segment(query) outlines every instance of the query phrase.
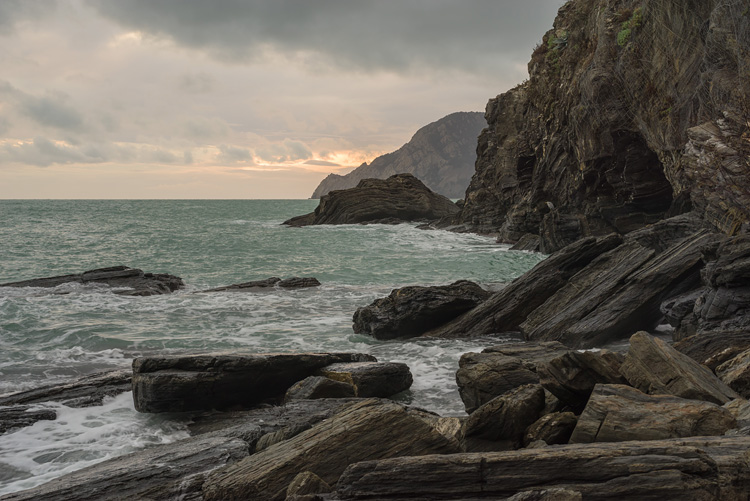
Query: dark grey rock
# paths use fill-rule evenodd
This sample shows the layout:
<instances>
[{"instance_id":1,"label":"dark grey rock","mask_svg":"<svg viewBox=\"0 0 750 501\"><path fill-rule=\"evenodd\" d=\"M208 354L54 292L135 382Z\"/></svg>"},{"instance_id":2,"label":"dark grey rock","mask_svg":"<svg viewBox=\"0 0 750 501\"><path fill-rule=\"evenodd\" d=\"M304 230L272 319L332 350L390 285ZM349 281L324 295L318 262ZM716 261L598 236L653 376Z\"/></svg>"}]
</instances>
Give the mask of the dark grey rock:
<instances>
[{"instance_id":1,"label":"dark grey rock","mask_svg":"<svg viewBox=\"0 0 750 501\"><path fill-rule=\"evenodd\" d=\"M382 362L355 362L351 363L335 363L318 370L317 374L336 381L344 383L353 387L356 396L361 398L376 397L389 397L410 388L413 380L409 367L404 363Z\"/></svg>"},{"instance_id":2,"label":"dark grey rock","mask_svg":"<svg viewBox=\"0 0 750 501\"><path fill-rule=\"evenodd\" d=\"M296 289L320 286L320 282L315 277L292 277L283 280L277 277L270 277L270 278L242 283L199 291L200 293L234 291L245 292L252 292L267 291L277 287L288 289Z\"/></svg>"},{"instance_id":3,"label":"dark grey rock","mask_svg":"<svg viewBox=\"0 0 750 501\"><path fill-rule=\"evenodd\" d=\"M311 277L290 277L292 278L283 279L279 281L276 285L279 287L287 289L296 289L314 287L320 286L321 284L317 278Z\"/></svg>"},{"instance_id":4,"label":"dark grey rock","mask_svg":"<svg viewBox=\"0 0 750 501\"><path fill-rule=\"evenodd\" d=\"M352 384L334 380L326 377L318 376L310 376L295 384L287 390L284 399L286 403L294 400L309 399L334 398L344 398L355 397L355 389Z\"/></svg>"},{"instance_id":5,"label":"dark grey rock","mask_svg":"<svg viewBox=\"0 0 750 501\"><path fill-rule=\"evenodd\" d=\"M393 223L413 221L435 220L455 214L460 210L455 204L445 197L435 194L416 178L410 174L396 174L384 180L378 179L364 179L354 188L330 192L322 197L319 205L313 213L293 218L284 222L285 225L298 226L325 224Z\"/></svg>"},{"instance_id":6,"label":"dark grey rock","mask_svg":"<svg viewBox=\"0 0 750 501\"><path fill-rule=\"evenodd\" d=\"M133 395L136 409L140 412L172 412L223 409L235 406L249 407L270 398L280 398L291 385L313 374L318 370L333 363L376 360L369 355L352 353L315 353L239 354L233 353L162 357L143 357L133 360Z\"/></svg>"},{"instance_id":7,"label":"dark grey rock","mask_svg":"<svg viewBox=\"0 0 750 501\"><path fill-rule=\"evenodd\" d=\"M311 494L315 494L328 493L332 491L331 486L311 471L305 471L298 474L289 485L286 492L287 500L292 499L292 500L297 499L298 496L303 496Z\"/></svg>"},{"instance_id":8,"label":"dark grey rock","mask_svg":"<svg viewBox=\"0 0 750 501\"><path fill-rule=\"evenodd\" d=\"M571 412L556 412L544 415L526 429L523 439L523 445L527 447L531 444L537 441L542 441L548 445L567 444L576 426L578 418Z\"/></svg>"},{"instance_id":9,"label":"dark grey rock","mask_svg":"<svg viewBox=\"0 0 750 501\"><path fill-rule=\"evenodd\" d=\"M477 306L489 297L489 293L473 282L462 280L449 285L425 287L411 286L393 290L389 296L376 300L368 306L357 309L353 317L353 329L355 333L367 334L379 339L386 339L414 337L440 326Z\"/></svg>"},{"instance_id":10,"label":"dark grey rock","mask_svg":"<svg viewBox=\"0 0 750 501\"><path fill-rule=\"evenodd\" d=\"M100 405L105 397L114 396L131 390L132 371L128 370L113 370L86 375L76 379L62 383L44 386L7 395L0 397L0 406L6 406L22 404L34 404L52 401L61 403L67 406L76 408Z\"/></svg>"},{"instance_id":11,"label":"dark grey rock","mask_svg":"<svg viewBox=\"0 0 750 501\"><path fill-rule=\"evenodd\" d=\"M570 438L570 443L615 442L638 440L653 440L697 436L713 436L722 435L736 426L736 420L730 411L712 403L696 400L691 400L665 395L647 395L633 388L622 385L597 385Z\"/></svg>"},{"instance_id":12,"label":"dark grey rock","mask_svg":"<svg viewBox=\"0 0 750 501\"><path fill-rule=\"evenodd\" d=\"M723 363L733 358L746 350L750 349L750 330L714 330L691 336L675 343L674 348L713 370Z\"/></svg>"},{"instance_id":13,"label":"dark grey rock","mask_svg":"<svg viewBox=\"0 0 750 501\"><path fill-rule=\"evenodd\" d=\"M716 375L731 388L744 398L750 398L750 350L746 350L733 358L723 363L716 368Z\"/></svg>"},{"instance_id":14,"label":"dark grey rock","mask_svg":"<svg viewBox=\"0 0 750 501\"><path fill-rule=\"evenodd\" d=\"M622 374L632 386L650 394L668 394L688 399L703 400L721 405L735 398L739 398L738 394L719 379L706 367L668 345L663 341L644 332L639 332L630 337L630 348L620 369Z\"/></svg>"},{"instance_id":15,"label":"dark grey rock","mask_svg":"<svg viewBox=\"0 0 750 501\"><path fill-rule=\"evenodd\" d=\"M105 284L114 288L126 288L126 290L115 291L116 294L132 296L146 296L167 294L184 287L184 283L181 278L172 275L164 274L145 273L141 270L122 266L111 267L87 271L82 273L51 277L1 284L0 287L36 287L49 288L56 287L65 283L96 283Z\"/></svg>"},{"instance_id":16,"label":"dark grey rock","mask_svg":"<svg viewBox=\"0 0 750 501\"><path fill-rule=\"evenodd\" d=\"M0 434L13 429L25 427L31 425L40 420L55 420L57 416L56 410L48 409L43 409L35 408L27 405L7 406L0 407Z\"/></svg>"}]
</instances>

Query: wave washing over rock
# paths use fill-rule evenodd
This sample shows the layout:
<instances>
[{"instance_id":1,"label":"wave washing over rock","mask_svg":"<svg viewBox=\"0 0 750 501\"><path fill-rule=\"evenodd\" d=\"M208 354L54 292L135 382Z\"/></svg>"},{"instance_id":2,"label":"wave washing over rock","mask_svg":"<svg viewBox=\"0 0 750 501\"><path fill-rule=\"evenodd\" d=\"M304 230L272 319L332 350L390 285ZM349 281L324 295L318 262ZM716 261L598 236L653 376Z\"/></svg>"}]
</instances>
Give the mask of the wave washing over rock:
<instances>
[{"instance_id":1,"label":"wave washing over rock","mask_svg":"<svg viewBox=\"0 0 750 501\"><path fill-rule=\"evenodd\" d=\"M362 180L370 178L385 179L395 174L406 173L412 174L419 179L433 191L449 198L462 198L474 171L477 137L486 124L481 112L458 112L449 115L418 130L410 141L394 152L378 157L369 164L365 163L346 175L331 174L324 179L315 190L310 198L320 198L331 191L353 188Z\"/></svg>"}]
</instances>

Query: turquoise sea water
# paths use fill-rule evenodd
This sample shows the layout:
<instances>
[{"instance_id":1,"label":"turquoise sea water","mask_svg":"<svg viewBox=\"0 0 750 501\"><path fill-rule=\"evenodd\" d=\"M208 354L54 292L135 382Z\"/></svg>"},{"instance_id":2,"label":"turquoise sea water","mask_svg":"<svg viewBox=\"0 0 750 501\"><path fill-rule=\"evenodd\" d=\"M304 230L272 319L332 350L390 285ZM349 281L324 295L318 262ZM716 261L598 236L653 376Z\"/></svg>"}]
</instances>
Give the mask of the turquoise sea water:
<instances>
[{"instance_id":1,"label":"turquoise sea water","mask_svg":"<svg viewBox=\"0 0 750 501\"><path fill-rule=\"evenodd\" d=\"M400 399L447 416L464 413L454 380L460 353L477 350L498 340L414 340L383 342L352 333L351 318L354 310L400 286L444 284L467 278L493 290L540 262L542 255L507 250L488 237L416 229L415 225L326 226L291 228L279 225L284 219L313 210L317 200L145 201L26 201L0 200L0 283L76 272L121 264L149 271L175 274L186 280L186 289L171 295L139 298L117 296L102 286L65 284L53 290L0 288L0 394L31 388L103 369L128 367L136 355L222 351L354 351L371 353L383 361L407 362L414 375L414 386ZM0 437L0 494L29 487L81 467L155 443L165 443L185 436L184 423L162 416L140 415L133 410L130 393L88 409L70 409L59 405L57 421L44 421ZM197 290L270 277L313 276L322 281L322 287L296 291L190 294Z\"/></svg>"}]
</instances>

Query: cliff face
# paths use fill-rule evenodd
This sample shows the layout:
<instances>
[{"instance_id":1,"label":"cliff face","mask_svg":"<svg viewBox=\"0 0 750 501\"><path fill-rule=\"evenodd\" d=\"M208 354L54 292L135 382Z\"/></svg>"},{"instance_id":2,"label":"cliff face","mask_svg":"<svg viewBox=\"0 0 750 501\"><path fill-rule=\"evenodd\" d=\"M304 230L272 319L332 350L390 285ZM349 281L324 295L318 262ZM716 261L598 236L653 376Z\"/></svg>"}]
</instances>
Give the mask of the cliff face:
<instances>
[{"instance_id":1,"label":"cliff face","mask_svg":"<svg viewBox=\"0 0 750 501\"><path fill-rule=\"evenodd\" d=\"M399 173L410 173L420 179L430 189L449 198L462 198L473 173L476 156L477 135L487 125L481 112L457 112L423 127L416 132L409 142L396 151L376 158L369 165L365 163L353 171L343 176L332 173L324 179L316 189L311 198L319 198L331 191L355 187L363 179L371 178L384 179Z\"/></svg>"},{"instance_id":2,"label":"cliff face","mask_svg":"<svg viewBox=\"0 0 750 501\"><path fill-rule=\"evenodd\" d=\"M465 196L466 203L458 221L480 232L499 232L501 240L514 242L527 233L541 235L542 251L551 252L584 236L618 232L623 234L666 217L693 209L724 233L735 234L750 216L750 6L747 0L571 0L560 9L554 25L531 56L528 81L488 102L485 116L489 126L479 137L476 170Z\"/></svg>"}]
</instances>

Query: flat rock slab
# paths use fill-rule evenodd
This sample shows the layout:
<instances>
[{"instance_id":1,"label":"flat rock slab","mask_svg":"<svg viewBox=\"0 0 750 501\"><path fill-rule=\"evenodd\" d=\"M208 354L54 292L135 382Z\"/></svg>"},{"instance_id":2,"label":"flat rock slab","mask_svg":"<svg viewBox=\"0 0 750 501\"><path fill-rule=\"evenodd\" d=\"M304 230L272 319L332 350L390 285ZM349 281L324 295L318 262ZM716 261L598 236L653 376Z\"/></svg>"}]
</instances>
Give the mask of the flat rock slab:
<instances>
[{"instance_id":1,"label":"flat rock slab","mask_svg":"<svg viewBox=\"0 0 750 501\"><path fill-rule=\"evenodd\" d=\"M277 353L273 354L217 354L164 357L143 357L133 360L133 395L136 409L140 412L174 412L221 409L237 406L249 407L270 398L283 396L289 387L326 366L336 363L367 361L375 361L374 357L365 354L347 353Z\"/></svg>"},{"instance_id":2,"label":"flat rock slab","mask_svg":"<svg viewBox=\"0 0 750 501\"><path fill-rule=\"evenodd\" d=\"M320 376L310 376L290 387L285 394L284 401L289 402L295 400L310 399L333 398L344 398L355 397L355 389L353 384L332 379Z\"/></svg>"},{"instance_id":3,"label":"flat rock slab","mask_svg":"<svg viewBox=\"0 0 750 501\"><path fill-rule=\"evenodd\" d=\"M0 287L36 287L49 288L56 287L65 283L99 283L108 285L114 288L126 288L128 289L115 291L116 294L134 296L145 296L167 294L184 287L184 283L181 278L167 274L145 273L141 270L124 266L116 266L92 270L81 273L0 284Z\"/></svg>"},{"instance_id":4,"label":"flat rock slab","mask_svg":"<svg viewBox=\"0 0 750 501\"><path fill-rule=\"evenodd\" d=\"M582 499L649 500L687 499L704 501L745 499L750 489L750 469L747 457L750 441L749 437L719 437L596 444L581 444L503 452L473 453L419 457L405 457L355 463L340 476L334 500L382 499L440 499L444 500L505 499L524 491L561 489L582 493Z\"/></svg>"},{"instance_id":5,"label":"flat rock slab","mask_svg":"<svg viewBox=\"0 0 750 501\"><path fill-rule=\"evenodd\" d=\"M218 500L226 501L253 499L274 500L285 499L287 488L299 472L310 470L329 485L333 485L348 465L361 460L409 455L446 454L457 452L457 446L433 428L418 412L395 403L368 399L352 406L291 439L276 444L238 463L215 471L208 475L202 488L205 501Z\"/></svg>"},{"instance_id":6,"label":"flat rock slab","mask_svg":"<svg viewBox=\"0 0 750 501\"><path fill-rule=\"evenodd\" d=\"M645 332L638 332L631 337L629 350L620 369L623 375L633 387L650 394L669 394L688 399L702 400L722 405L736 398L740 398L738 394L719 379L706 367L701 365L686 355L682 354L662 340L654 337Z\"/></svg>"},{"instance_id":7,"label":"flat rock slab","mask_svg":"<svg viewBox=\"0 0 750 501\"><path fill-rule=\"evenodd\" d=\"M579 418L575 429L570 439L570 443L615 442L638 440L655 440L696 436L711 436L722 435L737 426L736 419L729 410L712 403L696 400L691 400L665 395L647 395L633 388L622 385L597 385L584 411Z\"/></svg>"},{"instance_id":8,"label":"flat rock slab","mask_svg":"<svg viewBox=\"0 0 750 501\"><path fill-rule=\"evenodd\" d=\"M365 307L358 308L353 315L353 332L369 335L379 339L387 339L416 337L447 322L476 307L492 294L475 283L465 280L460 280L449 285L428 287L412 286L393 290L389 296L377 300Z\"/></svg>"},{"instance_id":9,"label":"flat rock slab","mask_svg":"<svg viewBox=\"0 0 750 501\"><path fill-rule=\"evenodd\" d=\"M343 363L333 364L319 370L317 374L330 379L351 385L354 389L355 395L360 398L375 397L389 397L410 388L413 381L412 375L407 365L402 363L382 362L358 362L354 363Z\"/></svg>"},{"instance_id":10,"label":"flat rock slab","mask_svg":"<svg viewBox=\"0 0 750 501\"><path fill-rule=\"evenodd\" d=\"M578 418L571 412L555 412L544 415L527 428L523 440L523 445L527 446L532 443L540 440L544 441L547 445L567 444L576 426Z\"/></svg>"},{"instance_id":11,"label":"flat rock slab","mask_svg":"<svg viewBox=\"0 0 750 501\"><path fill-rule=\"evenodd\" d=\"M157 446L105 461L60 477L34 488L3 496L2 501L43 501L74 501L140 499L191 499L191 495L199 494L204 474L221 466L233 463L248 456L247 444L243 440L218 437L192 437L169 444Z\"/></svg>"},{"instance_id":12,"label":"flat rock slab","mask_svg":"<svg viewBox=\"0 0 750 501\"><path fill-rule=\"evenodd\" d=\"M86 375L71 381L41 387L11 394L0 397L0 406L5 406L23 404L34 404L53 401L61 403L67 406L76 408L100 405L105 397L114 396L131 390L132 371L128 370L114 370Z\"/></svg>"},{"instance_id":13,"label":"flat rock slab","mask_svg":"<svg viewBox=\"0 0 750 501\"><path fill-rule=\"evenodd\" d=\"M0 407L0 434L13 429L29 426L40 420L55 420L57 416L56 411L51 409L42 409L24 405L17 405L19 406Z\"/></svg>"},{"instance_id":14,"label":"flat rock slab","mask_svg":"<svg viewBox=\"0 0 750 501\"><path fill-rule=\"evenodd\" d=\"M294 277L283 279L276 277L271 277L266 279L246 282L200 291L198 293L219 292L223 292L227 291L236 292L251 292L268 291L275 288L292 289L297 289L321 286L321 284L315 277Z\"/></svg>"},{"instance_id":15,"label":"flat rock slab","mask_svg":"<svg viewBox=\"0 0 750 501\"><path fill-rule=\"evenodd\" d=\"M378 179L364 179L354 188L332 191L322 197L318 206L313 213L293 218L282 223L291 226L300 226L326 224L352 224L385 222L390 223L413 221L435 220L457 214L461 209L446 197L434 193L412 174L396 174L384 180Z\"/></svg>"}]
</instances>

